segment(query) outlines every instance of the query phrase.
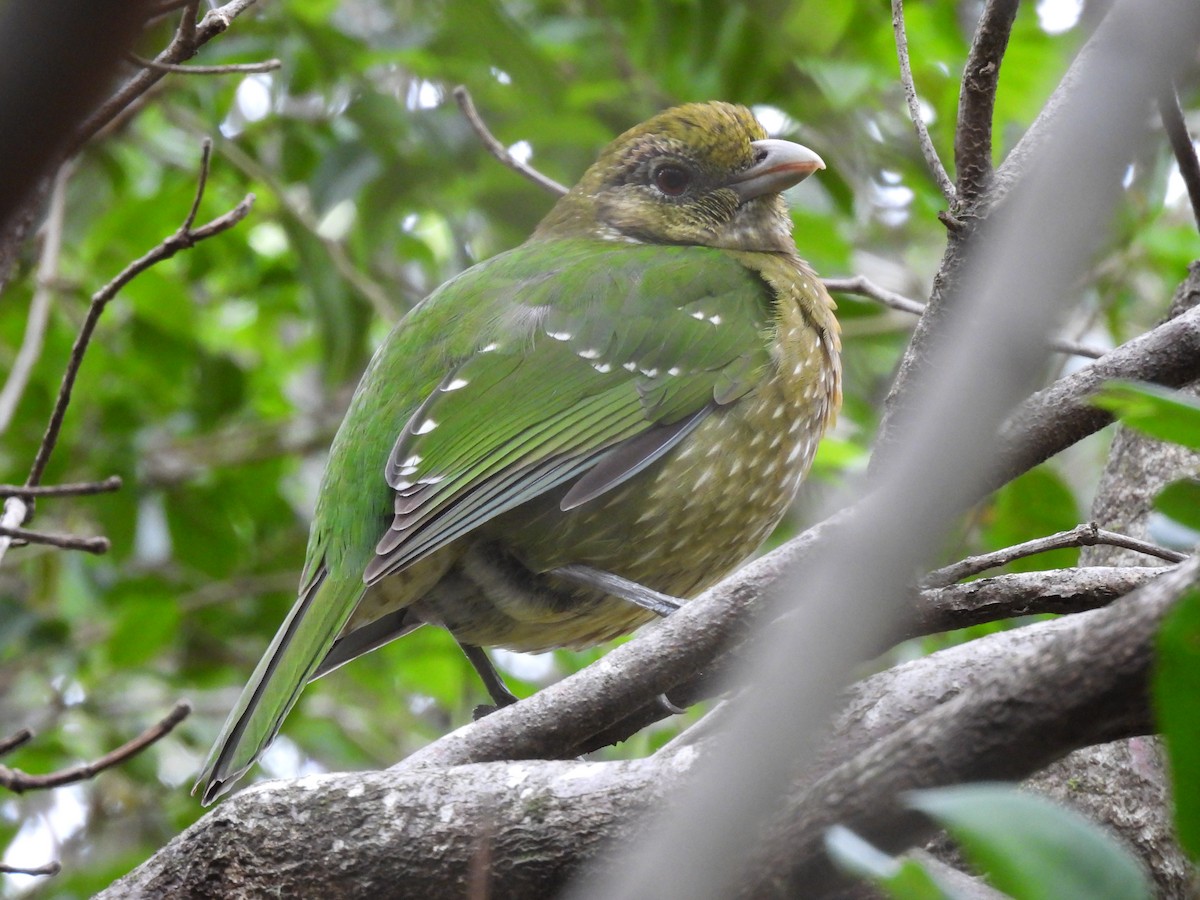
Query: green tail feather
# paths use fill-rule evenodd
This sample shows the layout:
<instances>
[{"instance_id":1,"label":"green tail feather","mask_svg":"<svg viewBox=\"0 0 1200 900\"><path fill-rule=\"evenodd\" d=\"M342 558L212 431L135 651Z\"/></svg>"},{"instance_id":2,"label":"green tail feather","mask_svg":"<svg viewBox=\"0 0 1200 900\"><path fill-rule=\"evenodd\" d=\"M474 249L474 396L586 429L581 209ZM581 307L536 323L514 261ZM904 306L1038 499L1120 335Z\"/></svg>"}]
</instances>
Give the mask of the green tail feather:
<instances>
[{"instance_id":1,"label":"green tail feather","mask_svg":"<svg viewBox=\"0 0 1200 900\"><path fill-rule=\"evenodd\" d=\"M281 626L227 719L191 793L202 791L203 804L208 805L228 790L258 759L275 737L283 721L351 615L365 589L361 579L336 579L322 569L300 596Z\"/></svg>"}]
</instances>

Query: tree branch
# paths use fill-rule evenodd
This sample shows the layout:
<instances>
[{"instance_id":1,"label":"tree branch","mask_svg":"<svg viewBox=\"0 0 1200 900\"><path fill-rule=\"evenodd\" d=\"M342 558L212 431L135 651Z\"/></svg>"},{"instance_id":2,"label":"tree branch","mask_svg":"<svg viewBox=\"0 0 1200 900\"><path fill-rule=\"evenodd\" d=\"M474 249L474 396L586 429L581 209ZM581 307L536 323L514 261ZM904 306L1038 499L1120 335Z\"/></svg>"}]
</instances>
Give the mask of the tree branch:
<instances>
[{"instance_id":1,"label":"tree branch","mask_svg":"<svg viewBox=\"0 0 1200 900\"><path fill-rule=\"evenodd\" d=\"M278 59L270 59L263 62L196 66L160 62L156 60L144 58L130 52L126 57L137 65L165 73L176 73L190 75L212 75L265 73L280 69L283 63Z\"/></svg>"},{"instance_id":2,"label":"tree branch","mask_svg":"<svg viewBox=\"0 0 1200 900\"><path fill-rule=\"evenodd\" d=\"M180 228L147 254L131 263L107 284L93 295L86 317L74 343L50 419L26 481L28 486L38 485L57 441L76 378L99 318L109 301L127 284L140 273L201 241L231 228L247 215L255 197L249 193L235 208L198 228L191 227L206 184L211 148L211 143L206 142L203 149L199 181L192 207Z\"/></svg>"},{"instance_id":3,"label":"tree branch","mask_svg":"<svg viewBox=\"0 0 1200 900\"><path fill-rule=\"evenodd\" d=\"M1041 614L1065 614L1085 611L1106 605L1167 571L1166 567L1129 566L1125 567L1092 566L1081 568L1005 574L951 586L925 588L917 594L914 604L915 615L908 637L919 637L1006 619Z\"/></svg>"},{"instance_id":4,"label":"tree branch","mask_svg":"<svg viewBox=\"0 0 1200 900\"><path fill-rule=\"evenodd\" d=\"M1196 148L1188 131L1176 90L1171 86L1160 95L1158 100L1160 115L1187 190L1194 217L1200 227L1200 159L1197 155Z\"/></svg>"},{"instance_id":5,"label":"tree branch","mask_svg":"<svg viewBox=\"0 0 1200 900\"><path fill-rule=\"evenodd\" d=\"M1090 546L1101 544L1125 548L1171 562L1179 562L1186 558L1186 554L1164 548L1143 540L1101 529L1095 522L1080 525L1073 529L1038 538L995 551L967 558L932 572L920 581L923 588L943 587L993 568L1009 564L1013 561L1052 550Z\"/></svg>"},{"instance_id":6,"label":"tree branch","mask_svg":"<svg viewBox=\"0 0 1200 900\"><path fill-rule=\"evenodd\" d=\"M892 21L901 79L911 119L913 123L921 151L928 167L947 203L954 207L956 193L955 188L944 167L933 144L924 121L916 91L910 63L904 23L903 0L891 0Z\"/></svg>"},{"instance_id":7,"label":"tree branch","mask_svg":"<svg viewBox=\"0 0 1200 900\"><path fill-rule=\"evenodd\" d=\"M461 111L487 150L501 163L550 193L560 196L567 193L567 188L527 164L515 159L504 146L490 131L478 113L468 89L461 84L453 88L453 95Z\"/></svg>"},{"instance_id":8,"label":"tree branch","mask_svg":"<svg viewBox=\"0 0 1200 900\"><path fill-rule=\"evenodd\" d=\"M986 194L992 175L992 134L994 111L1000 68L1018 8L1018 0L988 0L976 29L963 74L955 136L955 166L957 174L957 205L973 206Z\"/></svg>"},{"instance_id":9,"label":"tree branch","mask_svg":"<svg viewBox=\"0 0 1200 900\"><path fill-rule=\"evenodd\" d=\"M132 740L94 761L44 775L31 775L16 769L0 766L0 785L18 794L34 790L44 790L91 779L101 772L125 762L168 734L191 713L191 705L185 701L179 701L168 715Z\"/></svg>"},{"instance_id":10,"label":"tree branch","mask_svg":"<svg viewBox=\"0 0 1200 900\"><path fill-rule=\"evenodd\" d=\"M789 856L795 861L787 875L787 888L818 894L843 881L823 852L823 831L837 820L887 850L904 850L934 831L931 822L901 806L897 798L908 789L987 779L1020 779L1077 747L1146 732L1152 726L1147 694L1149 673L1158 626L1180 596L1200 578L1200 558L1194 557L1110 607L1045 624L1053 635L1041 651L1011 660L1008 673L998 672L912 719L824 776L788 805L785 815L746 866L746 896L765 896L768 886L780 891L768 861Z\"/></svg>"},{"instance_id":11,"label":"tree branch","mask_svg":"<svg viewBox=\"0 0 1200 900\"><path fill-rule=\"evenodd\" d=\"M882 287L863 275L841 278L826 278L822 280L829 292L849 293L874 299L889 308L919 316L925 311L925 305L915 300ZM1057 352L1093 358L1101 358L1108 350L1089 346L1059 338L1052 341L1049 346Z\"/></svg>"},{"instance_id":12,"label":"tree branch","mask_svg":"<svg viewBox=\"0 0 1200 900\"><path fill-rule=\"evenodd\" d=\"M612 865L610 840L635 828L642 815L677 795L681 781L711 749L703 741L674 742L648 759L622 762L520 761L316 776L252 786L227 800L100 897L152 896L251 897L265 890L343 897L388 893L417 897L461 892L486 834L492 896L558 897L568 877L583 864ZM850 809L847 825L896 849L914 842L929 827L894 805L897 791L980 777L1018 777L1086 742L1144 730L1148 720L1144 689L1157 623L1200 568L1193 557L1107 609L999 633L890 669L855 686L821 757L829 773L792 786L786 817L774 822L764 854L749 867L742 893L749 896L817 895L831 877L819 839L827 822Z\"/></svg>"},{"instance_id":13,"label":"tree branch","mask_svg":"<svg viewBox=\"0 0 1200 900\"><path fill-rule=\"evenodd\" d=\"M232 0L217 8L209 10L198 24L195 20L200 0L192 0L184 6L179 27L168 45L152 62L167 66L176 65L193 57L203 45L229 28L235 18L255 4L256 0ZM128 106L157 83L170 70L154 67L143 68L123 85L78 127L67 155L72 155Z\"/></svg>"},{"instance_id":14,"label":"tree branch","mask_svg":"<svg viewBox=\"0 0 1200 900\"><path fill-rule=\"evenodd\" d=\"M1145 381L1169 387L1180 387L1200 376L1200 307L1184 313L1109 352L1099 360L1034 394L1012 413L999 431L1002 448L998 465L988 484L992 490L1110 423L1113 415L1093 405L1091 399L1106 381L1117 379ZM1200 268L1189 274L1188 282L1200 284Z\"/></svg>"},{"instance_id":15,"label":"tree branch","mask_svg":"<svg viewBox=\"0 0 1200 900\"><path fill-rule=\"evenodd\" d=\"M119 490L123 483L121 477L113 475L101 481L72 483L49 486L36 486L0 485L0 497L14 496L19 497L46 497L77 496L113 492Z\"/></svg>"},{"instance_id":16,"label":"tree branch","mask_svg":"<svg viewBox=\"0 0 1200 900\"><path fill-rule=\"evenodd\" d=\"M72 535L31 530L18 527L0 526L0 538L5 538L11 541L20 541L30 544L46 545L68 550L77 550L95 554L106 554L112 546L106 537L80 537Z\"/></svg>"}]
</instances>

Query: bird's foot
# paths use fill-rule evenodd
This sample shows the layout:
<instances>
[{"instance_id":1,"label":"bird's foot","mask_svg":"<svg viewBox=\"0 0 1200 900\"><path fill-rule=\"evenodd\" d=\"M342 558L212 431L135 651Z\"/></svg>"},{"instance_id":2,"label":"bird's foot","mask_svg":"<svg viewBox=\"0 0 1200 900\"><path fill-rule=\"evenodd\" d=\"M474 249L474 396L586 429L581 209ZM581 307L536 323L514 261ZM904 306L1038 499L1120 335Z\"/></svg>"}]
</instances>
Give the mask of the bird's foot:
<instances>
[{"instance_id":1,"label":"bird's foot","mask_svg":"<svg viewBox=\"0 0 1200 900\"><path fill-rule=\"evenodd\" d=\"M510 691L484 650L478 646L458 641L460 647L479 675L493 701L494 706L485 704L475 707L472 720L476 721L500 708L517 702L518 698Z\"/></svg>"}]
</instances>

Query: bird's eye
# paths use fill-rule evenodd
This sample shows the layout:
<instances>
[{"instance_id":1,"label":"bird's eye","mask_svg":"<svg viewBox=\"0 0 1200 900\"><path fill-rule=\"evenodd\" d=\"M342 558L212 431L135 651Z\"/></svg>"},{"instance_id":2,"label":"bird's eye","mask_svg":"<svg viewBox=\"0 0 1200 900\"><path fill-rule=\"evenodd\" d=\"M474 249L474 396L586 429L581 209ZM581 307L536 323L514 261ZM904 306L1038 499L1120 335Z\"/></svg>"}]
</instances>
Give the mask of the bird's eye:
<instances>
[{"instance_id":1,"label":"bird's eye","mask_svg":"<svg viewBox=\"0 0 1200 900\"><path fill-rule=\"evenodd\" d=\"M654 171L652 177L654 185L662 194L671 197L677 197L683 194L691 184L692 178L691 173L679 165L668 164L659 167Z\"/></svg>"}]
</instances>

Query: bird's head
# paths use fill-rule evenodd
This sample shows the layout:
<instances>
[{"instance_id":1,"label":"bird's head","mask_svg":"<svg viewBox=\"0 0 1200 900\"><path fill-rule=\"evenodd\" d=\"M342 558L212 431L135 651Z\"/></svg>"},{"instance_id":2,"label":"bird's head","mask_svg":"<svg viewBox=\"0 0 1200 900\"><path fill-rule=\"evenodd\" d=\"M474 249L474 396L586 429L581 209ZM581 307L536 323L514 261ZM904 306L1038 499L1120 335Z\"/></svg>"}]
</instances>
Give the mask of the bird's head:
<instances>
[{"instance_id":1,"label":"bird's head","mask_svg":"<svg viewBox=\"0 0 1200 900\"><path fill-rule=\"evenodd\" d=\"M737 250L794 252L790 221L779 193L825 166L817 153L792 142L771 139L748 108L718 101L674 107L627 131L607 146L573 189L559 201L534 232L534 239L586 236L619 241L699 245Z\"/></svg>"}]
</instances>

